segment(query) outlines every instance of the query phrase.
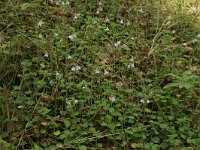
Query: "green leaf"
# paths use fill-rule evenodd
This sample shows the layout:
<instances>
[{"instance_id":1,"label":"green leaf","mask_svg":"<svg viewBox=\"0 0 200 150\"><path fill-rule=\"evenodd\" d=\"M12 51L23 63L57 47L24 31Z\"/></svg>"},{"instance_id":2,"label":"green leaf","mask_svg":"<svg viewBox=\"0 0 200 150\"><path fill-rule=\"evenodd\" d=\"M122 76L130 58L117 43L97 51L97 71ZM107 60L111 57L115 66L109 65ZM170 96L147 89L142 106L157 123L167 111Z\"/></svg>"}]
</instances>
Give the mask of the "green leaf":
<instances>
[{"instance_id":1,"label":"green leaf","mask_svg":"<svg viewBox=\"0 0 200 150\"><path fill-rule=\"evenodd\" d=\"M65 128L69 128L71 124L69 120L68 119L64 119L64 122Z\"/></svg>"},{"instance_id":2,"label":"green leaf","mask_svg":"<svg viewBox=\"0 0 200 150\"><path fill-rule=\"evenodd\" d=\"M51 110L52 109L48 109L45 107L43 107L39 109L38 112L40 114L44 115L48 114Z\"/></svg>"},{"instance_id":3,"label":"green leaf","mask_svg":"<svg viewBox=\"0 0 200 150\"><path fill-rule=\"evenodd\" d=\"M85 145L81 145L80 147L79 145L79 150L87 150L87 147Z\"/></svg>"},{"instance_id":4,"label":"green leaf","mask_svg":"<svg viewBox=\"0 0 200 150\"><path fill-rule=\"evenodd\" d=\"M60 130L56 130L56 131L52 133L56 136L60 135L61 131L60 133Z\"/></svg>"},{"instance_id":5,"label":"green leaf","mask_svg":"<svg viewBox=\"0 0 200 150\"><path fill-rule=\"evenodd\" d=\"M31 4L27 3L25 3L21 5L21 10L25 10L31 6Z\"/></svg>"},{"instance_id":6,"label":"green leaf","mask_svg":"<svg viewBox=\"0 0 200 150\"><path fill-rule=\"evenodd\" d=\"M180 83L171 83L167 84L165 87L164 85L164 89L174 87L179 87L180 85Z\"/></svg>"},{"instance_id":7,"label":"green leaf","mask_svg":"<svg viewBox=\"0 0 200 150\"><path fill-rule=\"evenodd\" d=\"M172 73L170 73L166 75L171 76L175 78L176 79L181 80L183 79L179 76Z\"/></svg>"},{"instance_id":8,"label":"green leaf","mask_svg":"<svg viewBox=\"0 0 200 150\"><path fill-rule=\"evenodd\" d=\"M183 86L187 89L189 89L193 87L195 85L188 83L184 83L184 85Z\"/></svg>"}]
</instances>

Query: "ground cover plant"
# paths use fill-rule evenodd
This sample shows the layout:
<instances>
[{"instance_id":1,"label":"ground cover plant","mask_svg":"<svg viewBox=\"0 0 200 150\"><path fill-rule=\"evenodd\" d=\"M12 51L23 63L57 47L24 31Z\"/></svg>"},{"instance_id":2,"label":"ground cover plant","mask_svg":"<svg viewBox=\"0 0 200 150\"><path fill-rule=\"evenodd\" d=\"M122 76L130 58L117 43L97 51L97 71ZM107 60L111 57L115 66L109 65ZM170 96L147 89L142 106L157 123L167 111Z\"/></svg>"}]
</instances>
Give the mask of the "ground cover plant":
<instances>
[{"instance_id":1,"label":"ground cover plant","mask_svg":"<svg viewBox=\"0 0 200 150\"><path fill-rule=\"evenodd\" d=\"M0 149L5 150L13 149L50 150L75 149L80 150L108 150L135 149L156 150L160 149L183 150L200 149L200 36L199 1L186 0L179 1L143 0L68 0L1 0L0 9L0 85Z\"/></svg>"}]
</instances>

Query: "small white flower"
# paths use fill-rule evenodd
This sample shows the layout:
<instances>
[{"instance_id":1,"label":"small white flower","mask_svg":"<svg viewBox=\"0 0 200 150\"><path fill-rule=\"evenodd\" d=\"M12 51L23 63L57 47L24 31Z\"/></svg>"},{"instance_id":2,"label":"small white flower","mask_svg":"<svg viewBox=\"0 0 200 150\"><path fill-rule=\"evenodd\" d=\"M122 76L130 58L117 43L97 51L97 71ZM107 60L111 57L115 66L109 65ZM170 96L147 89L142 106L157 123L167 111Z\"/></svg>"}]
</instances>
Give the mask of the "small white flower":
<instances>
[{"instance_id":1,"label":"small white flower","mask_svg":"<svg viewBox=\"0 0 200 150\"><path fill-rule=\"evenodd\" d=\"M77 104L78 102L78 100L74 100L74 104Z\"/></svg>"},{"instance_id":2,"label":"small white flower","mask_svg":"<svg viewBox=\"0 0 200 150\"><path fill-rule=\"evenodd\" d=\"M141 99L140 101L141 103L145 103L144 99Z\"/></svg>"},{"instance_id":3,"label":"small white flower","mask_svg":"<svg viewBox=\"0 0 200 150\"><path fill-rule=\"evenodd\" d=\"M187 46L187 43L183 43L183 46Z\"/></svg>"},{"instance_id":4,"label":"small white flower","mask_svg":"<svg viewBox=\"0 0 200 150\"><path fill-rule=\"evenodd\" d=\"M129 26L130 24L129 20L126 24L126 26Z\"/></svg>"},{"instance_id":5,"label":"small white flower","mask_svg":"<svg viewBox=\"0 0 200 150\"><path fill-rule=\"evenodd\" d=\"M99 2L98 4L99 6L102 5L102 2Z\"/></svg>"},{"instance_id":6,"label":"small white flower","mask_svg":"<svg viewBox=\"0 0 200 150\"><path fill-rule=\"evenodd\" d=\"M193 66L190 68L192 71L196 71L197 70L197 66Z\"/></svg>"},{"instance_id":7,"label":"small white flower","mask_svg":"<svg viewBox=\"0 0 200 150\"><path fill-rule=\"evenodd\" d=\"M80 14L78 13L74 15L74 19L78 19L80 16Z\"/></svg>"},{"instance_id":8,"label":"small white flower","mask_svg":"<svg viewBox=\"0 0 200 150\"><path fill-rule=\"evenodd\" d=\"M71 40L73 40L75 37L76 39L76 34L72 34L67 37Z\"/></svg>"},{"instance_id":9,"label":"small white flower","mask_svg":"<svg viewBox=\"0 0 200 150\"><path fill-rule=\"evenodd\" d=\"M200 34L198 34L197 37L200 38Z\"/></svg>"},{"instance_id":10,"label":"small white flower","mask_svg":"<svg viewBox=\"0 0 200 150\"><path fill-rule=\"evenodd\" d=\"M131 62L134 62L134 59L132 58L128 60Z\"/></svg>"},{"instance_id":11,"label":"small white flower","mask_svg":"<svg viewBox=\"0 0 200 150\"><path fill-rule=\"evenodd\" d=\"M72 108L71 102L67 100L66 99L67 108Z\"/></svg>"},{"instance_id":12,"label":"small white flower","mask_svg":"<svg viewBox=\"0 0 200 150\"><path fill-rule=\"evenodd\" d=\"M130 62L132 63L128 64L128 68L134 68L135 66L134 62Z\"/></svg>"},{"instance_id":13,"label":"small white flower","mask_svg":"<svg viewBox=\"0 0 200 150\"><path fill-rule=\"evenodd\" d=\"M41 19L37 24L38 27L41 27L44 23Z\"/></svg>"},{"instance_id":14,"label":"small white flower","mask_svg":"<svg viewBox=\"0 0 200 150\"><path fill-rule=\"evenodd\" d=\"M58 7L60 5L59 2L60 1L56 1L55 5L56 4Z\"/></svg>"},{"instance_id":15,"label":"small white flower","mask_svg":"<svg viewBox=\"0 0 200 150\"><path fill-rule=\"evenodd\" d=\"M94 20L93 23L96 24L97 22L98 21Z\"/></svg>"},{"instance_id":16,"label":"small white flower","mask_svg":"<svg viewBox=\"0 0 200 150\"><path fill-rule=\"evenodd\" d=\"M69 54L66 58L67 60L72 59L72 56L70 55Z\"/></svg>"},{"instance_id":17,"label":"small white flower","mask_svg":"<svg viewBox=\"0 0 200 150\"><path fill-rule=\"evenodd\" d=\"M94 70L95 74L99 74L100 72L100 70L96 69Z\"/></svg>"},{"instance_id":18,"label":"small white flower","mask_svg":"<svg viewBox=\"0 0 200 150\"><path fill-rule=\"evenodd\" d=\"M96 14L99 14L100 13L98 9L96 12Z\"/></svg>"},{"instance_id":19,"label":"small white flower","mask_svg":"<svg viewBox=\"0 0 200 150\"><path fill-rule=\"evenodd\" d=\"M37 36L40 38L43 38L43 35L41 33Z\"/></svg>"},{"instance_id":20,"label":"small white flower","mask_svg":"<svg viewBox=\"0 0 200 150\"><path fill-rule=\"evenodd\" d=\"M104 75L106 75L110 73L106 70L104 70Z\"/></svg>"},{"instance_id":21,"label":"small white flower","mask_svg":"<svg viewBox=\"0 0 200 150\"><path fill-rule=\"evenodd\" d=\"M106 23L110 21L109 18L105 18L105 21Z\"/></svg>"},{"instance_id":22,"label":"small white flower","mask_svg":"<svg viewBox=\"0 0 200 150\"><path fill-rule=\"evenodd\" d=\"M143 13L144 12L142 8L138 10L138 12Z\"/></svg>"},{"instance_id":23,"label":"small white flower","mask_svg":"<svg viewBox=\"0 0 200 150\"><path fill-rule=\"evenodd\" d=\"M123 19L119 22L122 24L124 23Z\"/></svg>"},{"instance_id":24,"label":"small white flower","mask_svg":"<svg viewBox=\"0 0 200 150\"><path fill-rule=\"evenodd\" d=\"M115 47L119 47L121 43L121 41L117 41L114 45Z\"/></svg>"},{"instance_id":25,"label":"small white flower","mask_svg":"<svg viewBox=\"0 0 200 150\"><path fill-rule=\"evenodd\" d=\"M109 99L111 102L115 102L115 100L116 100L114 96L110 96L112 97L109 97Z\"/></svg>"},{"instance_id":26,"label":"small white flower","mask_svg":"<svg viewBox=\"0 0 200 150\"><path fill-rule=\"evenodd\" d=\"M65 3L66 2L61 2L61 6L62 4L64 7Z\"/></svg>"},{"instance_id":27,"label":"small white flower","mask_svg":"<svg viewBox=\"0 0 200 150\"><path fill-rule=\"evenodd\" d=\"M77 71L81 69L81 67L77 65L78 66L74 66L70 69L73 71Z\"/></svg>"},{"instance_id":28,"label":"small white flower","mask_svg":"<svg viewBox=\"0 0 200 150\"><path fill-rule=\"evenodd\" d=\"M60 79L61 78L61 74L60 73L56 71L56 79Z\"/></svg>"},{"instance_id":29,"label":"small white flower","mask_svg":"<svg viewBox=\"0 0 200 150\"><path fill-rule=\"evenodd\" d=\"M54 33L54 37L57 37L58 35L58 33Z\"/></svg>"},{"instance_id":30,"label":"small white flower","mask_svg":"<svg viewBox=\"0 0 200 150\"><path fill-rule=\"evenodd\" d=\"M48 58L48 53L46 52L44 56L46 58Z\"/></svg>"},{"instance_id":31,"label":"small white flower","mask_svg":"<svg viewBox=\"0 0 200 150\"><path fill-rule=\"evenodd\" d=\"M172 34L175 34L176 32L176 30L172 30Z\"/></svg>"},{"instance_id":32,"label":"small white flower","mask_svg":"<svg viewBox=\"0 0 200 150\"><path fill-rule=\"evenodd\" d=\"M133 37L131 37L131 40L135 40L135 38Z\"/></svg>"},{"instance_id":33,"label":"small white flower","mask_svg":"<svg viewBox=\"0 0 200 150\"><path fill-rule=\"evenodd\" d=\"M98 14L104 9L100 7L98 8L97 9L96 14Z\"/></svg>"},{"instance_id":34,"label":"small white flower","mask_svg":"<svg viewBox=\"0 0 200 150\"><path fill-rule=\"evenodd\" d=\"M192 42L192 43L196 43L198 40L197 39L193 39Z\"/></svg>"},{"instance_id":35,"label":"small white flower","mask_svg":"<svg viewBox=\"0 0 200 150\"><path fill-rule=\"evenodd\" d=\"M49 82L52 87L54 84L54 82L52 80Z\"/></svg>"},{"instance_id":36,"label":"small white flower","mask_svg":"<svg viewBox=\"0 0 200 150\"><path fill-rule=\"evenodd\" d=\"M64 4L69 5L70 4L69 1L65 1L67 2Z\"/></svg>"},{"instance_id":37,"label":"small white flower","mask_svg":"<svg viewBox=\"0 0 200 150\"><path fill-rule=\"evenodd\" d=\"M125 43L124 45L123 43L122 48L127 48L128 47Z\"/></svg>"},{"instance_id":38,"label":"small white flower","mask_svg":"<svg viewBox=\"0 0 200 150\"><path fill-rule=\"evenodd\" d=\"M147 104L151 102L151 101L147 99L146 101L143 99L141 99L140 102L144 104L144 103L148 103Z\"/></svg>"},{"instance_id":39,"label":"small white flower","mask_svg":"<svg viewBox=\"0 0 200 150\"><path fill-rule=\"evenodd\" d=\"M120 80L120 82L118 82L117 81L116 86L120 87L124 85L123 84Z\"/></svg>"},{"instance_id":40,"label":"small white flower","mask_svg":"<svg viewBox=\"0 0 200 150\"><path fill-rule=\"evenodd\" d=\"M106 27L105 31L109 31L109 29L110 28Z\"/></svg>"}]
</instances>

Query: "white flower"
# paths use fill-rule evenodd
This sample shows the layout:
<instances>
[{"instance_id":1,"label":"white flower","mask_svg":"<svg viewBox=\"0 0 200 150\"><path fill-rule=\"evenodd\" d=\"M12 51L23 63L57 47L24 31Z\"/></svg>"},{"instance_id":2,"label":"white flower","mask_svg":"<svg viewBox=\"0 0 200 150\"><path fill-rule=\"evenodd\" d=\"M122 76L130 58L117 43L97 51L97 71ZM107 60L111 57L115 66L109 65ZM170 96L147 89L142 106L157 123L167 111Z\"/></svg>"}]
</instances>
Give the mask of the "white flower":
<instances>
[{"instance_id":1,"label":"white flower","mask_svg":"<svg viewBox=\"0 0 200 150\"><path fill-rule=\"evenodd\" d=\"M107 75L109 72L106 70L104 70L104 75Z\"/></svg>"},{"instance_id":2,"label":"white flower","mask_svg":"<svg viewBox=\"0 0 200 150\"><path fill-rule=\"evenodd\" d=\"M43 35L41 33L37 36L40 38L43 38Z\"/></svg>"},{"instance_id":3,"label":"white flower","mask_svg":"<svg viewBox=\"0 0 200 150\"><path fill-rule=\"evenodd\" d=\"M190 68L192 71L196 71L197 70L197 66L193 66Z\"/></svg>"},{"instance_id":4,"label":"white flower","mask_svg":"<svg viewBox=\"0 0 200 150\"><path fill-rule=\"evenodd\" d=\"M119 47L121 43L121 41L117 41L114 45L115 47Z\"/></svg>"},{"instance_id":5,"label":"white flower","mask_svg":"<svg viewBox=\"0 0 200 150\"><path fill-rule=\"evenodd\" d=\"M72 108L71 102L67 100L66 99L67 108Z\"/></svg>"},{"instance_id":6,"label":"white flower","mask_svg":"<svg viewBox=\"0 0 200 150\"><path fill-rule=\"evenodd\" d=\"M130 62L132 63L128 64L128 68L134 68L135 66L134 62Z\"/></svg>"},{"instance_id":7,"label":"white flower","mask_svg":"<svg viewBox=\"0 0 200 150\"><path fill-rule=\"evenodd\" d=\"M196 43L198 40L197 39L193 39L192 42L192 43Z\"/></svg>"},{"instance_id":8,"label":"white flower","mask_svg":"<svg viewBox=\"0 0 200 150\"><path fill-rule=\"evenodd\" d=\"M61 6L62 4L64 7L65 3L66 2L61 2Z\"/></svg>"},{"instance_id":9,"label":"white flower","mask_svg":"<svg viewBox=\"0 0 200 150\"><path fill-rule=\"evenodd\" d=\"M131 40L135 40L135 38L133 37L131 37Z\"/></svg>"},{"instance_id":10,"label":"white flower","mask_svg":"<svg viewBox=\"0 0 200 150\"><path fill-rule=\"evenodd\" d=\"M58 33L54 33L54 37L58 36Z\"/></svg>"},{"instance_id":11,"label":"white flower","mask_svg":"<svg viewBox=\"0 0 200 150\"><path fill-rule=\"evenodd\" d=\"M198 34L197 37L200 38L200 34Z\"/></svg>"},{"instance_id":12,"label":"white flower","mask_svg":"<svg viewBox=\"0 0 200 150\"><path fill-rule=\"evenodd\" d=\"M98 14L104 9L100 7L98 8L97 9L96 14Z\"/></svg>"},{"instance_id":13,"label":"white flower","mask_svg":"<svg viewBox=\"0 0 200 150\"><path fill-rule=\"evenodd\" d=\"M67 2L64 4L69 5L70 4L69 1L65 1Z\"/></svg>"},{"instance_id":14,"label":"white flower","mask_svg":"<svg viewBox=\"0 0 200 150\"><path fill-rule=\"evenodd\" d=\"M60 5L58 0L57 2L56 0L56 5L59 6Z\"/></svg>"},{"instance_id":15,"label":"white flower","mask_svg":"<svg viewBox=\"0 0 200 150\"><path fill-rule=\"evenodd\" d=\"M73 40L75 37L76 39L76 34L72 34L67 37L71 40Z\"/></svg>"},{"instance_id":16,"label":"white flower","mask_svg":"<svg viewBox=\"0 0 200 150\"><path fill-rule=\"evenodd\" d=\"M131 62L134 62L134 59L132 58L128 60Z\"/></svg>"},{"instance_id":17,"label":"white flower","mask_svg":"<svg viewBox=\"0 0 200 150\"><path fill-rule=\"evenodd\" d=\"M98 4L99 6L103 4L101 3L100 1Z\"/></svg>"},{"instance_id":18,"label":"white flower","mask_svg":"<svg viewBox=\"0 0 200 150\"><path fill-rule=\"evenodd\" d=\"M109 31L109 29L110 28L106 27L105 31Z\"/></svg>"},{"instance_id":19,"label":"white flower","mask_svg":"<svg viewBox=\"0 0 200 150\"><path fill-rule=\"evenodd\" d=\"M126 26L129 26L130 24L129 20L126 24Z\"/></svg>"},{"instance_id":20,"label":"white flower","mask_svg":"<svg viewBox=\"0 0 200 150\"><path fill-rule=\"evenodd\" d=\"M80 16L80 14L78 13L74 15L74 19L78 19Z\"/></svg>"},{"instance_id":21,"label":"white flower","mask_svg":"<svg viewBox=\"0 0 200 150\"><path fill-rule=\"evenodd\" d=\"M109 18L105 18L105 21L106 23L110 21Z\"/></svg>"},{"instance_id":22,"label":"white flower","mask_svg":"<svg viewBox=\"0 0 200 150\"><path fill-rule=\"evenodd\" d=\"M176 32L176 30L172 30L172 34L175 34Z\"/></svg>"},{"instance_id":23,"label":"white flower","mask_svg":"<svg viewBox=\"0 0 200 150\"><path fill-rule=\"evenodd\" d=\"M147 99L146 101L143 99L141 99L140 102L144 104L145 103L150 103L151 101Z\"/></svg>"},{"instance_id":24,"label":"white flower","mask_svg":"<svg viewBox=\"0 0 200 150\"><path fill-rule=\"evenodd\" d=\"M37 24L38 27L41 27L44 23L41 19Z\"/></svg>"},{"instance_id":25,"label":"white flower","mask_svg":"<svg viewBox=\"0 0 200 150\"><path fill-rule=\"evenodd\" d=\"M109 97L109 99L111 102L115 102L115 100L116 100L114 96L110 96L112 97Z\"/></svg>"},{"instance_id":26,"label":"white flower","mask_svg":"<svg viewBox=\"0 0 200 150\"><path fill-rule=\"evenodd\" d=\"M61 78L61 74L60 73L56 71L56 79L60 79Z\"/></svg>"},{"instance_id":27,"label":"white flower","mask_svg":"<svg viewBox=\"0 0 200 150\"><path fill-rule=\"evenodd\" d=\"M52 87L54 84L54 82L52 80L49 82Z\"/></svg>"},{"instance_id":28,"label":"white flower","mask_svg":"<svg viewBox=\"0 0 200 150\"><path fill-rule=\"evenodd\" d=\"M118 82L117 81L116 86L120 87L124 85L123 84L120 80L120 82Z\"/></svg>"},{"instance_id":29,"label":"white flower","mask_svg":"<svg viewBox=\"0 0 200 150\"><path fill-rule=\"evenodd\" d=\"M97 22L98 21L94 20L93 23L96 24Z\"/></svg>"},{"instance_id":30,"label":"white flower","mask_svg":"<svg viewBox=\"0 0 200 150\"><path fill-rule=\"evenodd\" d=\"M141 99L140 102L143 103L145 102L144 99Z\"/></svg>"},{"instance_id":31,"label":"white flower","mask_svg":"<svg viewBox=\"0 0 200 150\"><path fill-rule=\"evenodd\" d=\"M141 14L142 13L144 12L142 8L138 10Z\"/></svg>"},{"instance_id":32,"label":"white flower","mask_svg":"<svg viewBox=\"0 0 200 150\"><path fill-rule=\"evenodd\" d=\"M78 100L74 100L74 104L77 104L78 102Z\"/></svg>"},{"instance_id":33,"label":"white flower","mask_svg":"<svg viewBox=\"0 0 200 150\"><path fill-rule=\"evenodd\" d=\"M48 53L46 52L44 56L46 58L48 58Z\"/></svg>"},{"instance_id":34,"label":"white flower","mask_svg":"<svg viewBox=\"0 0 200 150\"><path fill-rule=\"evenodd\" d=\"M122 48L127 48L128 47L125 43L124 45L123 43Z\"/></svg>"},{"instance_id":35,"label":"white flower","mask_svg":"<svg viewBox=\"0 0 200 150\"><path fill-rule=\"evenodd\" d=\"M73 56L69 55L65 58L69 60L70 59L72 59L72 57Z\"/></svg>"},{"instance_id":36,"label":"white flower","mask_svg":"<svg viewBox=\"0 0 200 150\"><path fill-rule=\"evenodd\" d=\"M119 22L122 24L124 23L123 19Z\"/></svg>"},{"instance_id":37,"label":"white flower","mask_svg":"<svg viewBox=\"0 0 200 150\"><path fill-rule=\"evenodd\" d=\"M187 46L187 43L183 43L183 46Z\"/></svg>"},{"instance_id":38,"label":"white flower","mask_svg":"<svg viewBox=\"0 0 200 150\"><path fill-rule=\"evenodd\" d=\"M77 65L78 66L74 66L70 69L73 71L77 71L81 69L81 67Z\"/></svg>"},{"instance_id":39,"label":"white flower","mask_svg":"<svg viewBox=\"0 0 200 150\"><path fill-rule=\"evenodd\" d=\"M94 70L95 74L99 74L100 72L100 70L96 69Z\"/></svg>"}]
</instances>

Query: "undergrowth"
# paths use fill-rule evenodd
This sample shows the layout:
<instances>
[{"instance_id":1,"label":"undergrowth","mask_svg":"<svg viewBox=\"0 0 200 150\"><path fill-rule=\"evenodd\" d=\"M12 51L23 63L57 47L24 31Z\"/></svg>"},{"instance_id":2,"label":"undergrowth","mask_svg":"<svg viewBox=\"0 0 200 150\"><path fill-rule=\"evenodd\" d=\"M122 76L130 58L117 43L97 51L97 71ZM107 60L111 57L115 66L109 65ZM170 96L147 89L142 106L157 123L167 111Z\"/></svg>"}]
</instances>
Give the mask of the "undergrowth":
<instances>
[{"instance_id":1,"label":"undergrowth","mask_svg":"<svg viewBox=\"0 0 200 150\"><path fill-rule=\"evenodd\" d=\"M73 1L57 0L2 0L0 4L1 11L0 22L0 92L0 149L4 150L11 149L53 150L68 149L92 150L99 149L148 149L154 150L163 149L180 150L200 149L200 43L199 4L191 1L183 1L173 4L167 1L151 0L107 0L95 1L77 0Z\"/></svg>"}]
</instances>

